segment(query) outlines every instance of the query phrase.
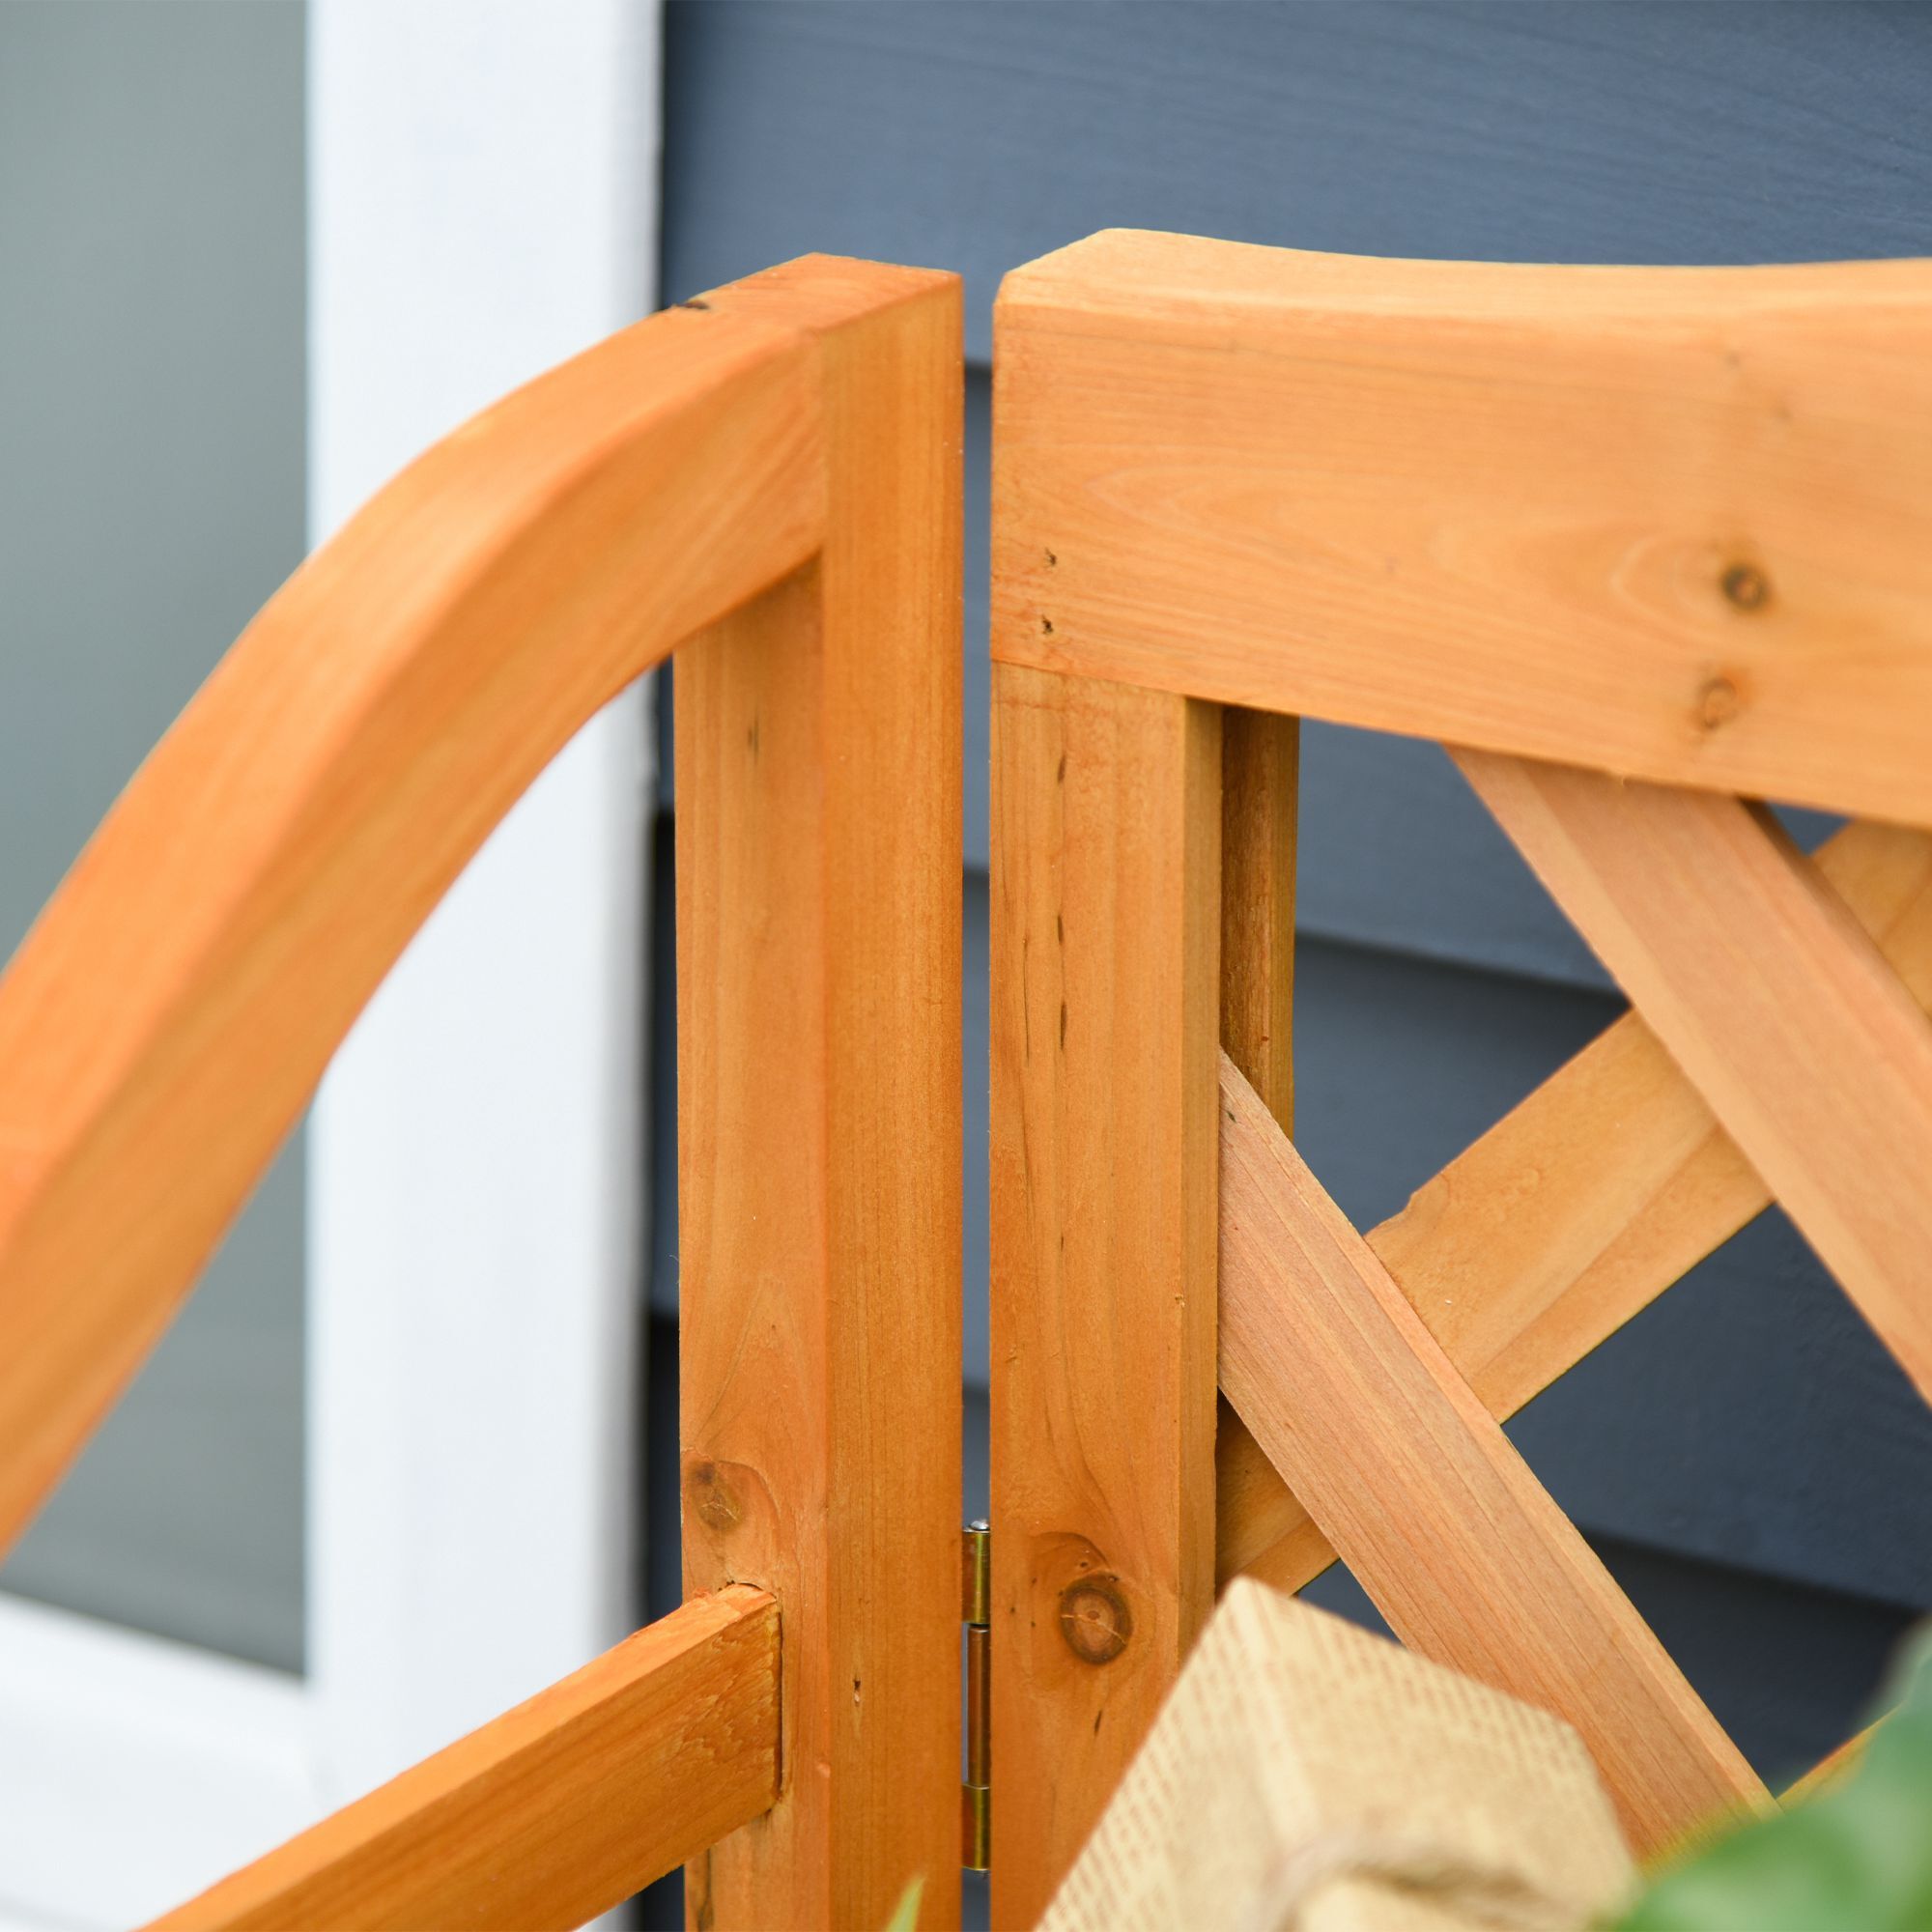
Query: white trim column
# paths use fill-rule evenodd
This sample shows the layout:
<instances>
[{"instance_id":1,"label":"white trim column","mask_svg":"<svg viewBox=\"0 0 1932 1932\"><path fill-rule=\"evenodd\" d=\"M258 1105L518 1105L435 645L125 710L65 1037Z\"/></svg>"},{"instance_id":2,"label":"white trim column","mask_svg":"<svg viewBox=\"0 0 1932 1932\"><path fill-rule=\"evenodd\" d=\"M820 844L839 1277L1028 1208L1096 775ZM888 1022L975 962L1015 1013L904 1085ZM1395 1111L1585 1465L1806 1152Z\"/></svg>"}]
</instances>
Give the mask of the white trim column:
<instances>
[{"instance_id":1,"label":"white trim column","mask_svg":"<svg viewBox=\"0 0 1932 1932\"><path fill-rule=\"evenodd\" d=\"M384 986L327 1077L310 1134L308 1655L330 1796L351 1796L582 1662L634 1622L635 1415L642 1188L642 1020L649 735L643 698L632 693L588 726L494 837ZM498 394L645 312L655 273L660 17L653 0L311 0L309 48L311 537L320 541L402 462Z\"/></svg>"}]
</instances>

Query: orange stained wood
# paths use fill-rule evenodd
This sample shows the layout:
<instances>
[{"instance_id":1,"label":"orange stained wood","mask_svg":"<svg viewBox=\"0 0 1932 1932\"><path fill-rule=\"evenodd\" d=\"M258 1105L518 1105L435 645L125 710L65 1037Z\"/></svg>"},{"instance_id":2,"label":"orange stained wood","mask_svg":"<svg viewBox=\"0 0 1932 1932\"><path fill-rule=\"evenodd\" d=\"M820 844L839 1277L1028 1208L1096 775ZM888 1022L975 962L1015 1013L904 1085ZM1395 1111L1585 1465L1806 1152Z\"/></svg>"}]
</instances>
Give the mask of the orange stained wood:
<instances>
[{"instance_id":1,"label":"orange stained wood","mask_svg":"<svg viewBox=\"0 0 1932 1932\"><path fill-rule=\"evenodd\" d=\"M1770 1204L1773 1196L1640 1015L1629 1012L1522 1101L1365 1238L1463 1376L1498 1419L1512 1414ZM1861 822L1845 828L1822 845L1814 861L1922 1009L1932 1009L1932 834ZM1223 1435L1219 1467L1220 1579L1245 1572L1295 1591L1335 1559L1324 1538L1249 1437Z\"/></svg>"},{"instance_id":2,"label":"orange stained wood","mask_svg":"<svg viewBox=\"0 0 1932 1932\"><path fill-rule=\"evenodd\" d=\"M1379 261L1111 230L1009 273L1000 297L993 651L1012 663L1887 818L1932 825L1932 552L1922 522L1932 440L1932 264L1907 261L1706 270Z\"/></svg>"},{"instance_id":3,"label":"orange stained wood","mask_svg":"<svg viewBox=\"0 0 1932 1932\"><path fill-rule=\"evenodd\" d=\"M1856 919L1767 811L1739 801L1536 761L1458 751L1461 768L1827 1265L1924 1394L1932 1397L1932 1293L1925 1275L1932 1232L1932 1025Z\"/></svg>"},{"instance_id":4,"label":"orange stained wood","mask_svg":"<svg viewBox=\"0 0 1932 1932\"><path fill-rule=\"evenodd\" d=\"M960 1116L960 302L955 277L855 269L849 287L784 270L709 297L713 319L805 332L822 397L828 492L823 545L815 562L680 653L675 668L681 1431L686 1585L697 1591L747 1580L770 1587L784 1605L784 1787L777 1806L687 1867L687 1916L701 1927L884 1927L908 1882L923 1879L922 1928L956 1923L959 1905Z\"/></svg>"},{"instance_id":5,"label":"orange stained wood","mask_svg":"<svg viewBox=\"0 0 1932 1932\"><path fill-rule=\"evenodd\" d=\"M1293 1133L1293 1011L1299 724L1294 718L1230 707L1222 712L1221 1042L1286 1133Z\"/></svg>"},{"instance_id":6,"label":"orange stained wood","mask_svg":"<svg viewBox=\"0 0 1932 1932\"><path fill-rule=\"evenodd\" d=\"M1232 1403L1403 1641L1441 1662L1565 1718L1590 1747L1635 1850L1651 1857L1727 1809L1768 1803L1763 1787L1581 1537L1536 1480L1375 1257L1330 1201L1241 1075L1224 1056L1221 1064L1220 1372Z\"/></svg>"},{"instance_id":7,"label":"orange stained wood","mask_svg":"<svg viewBox=\"0 0 1932 1932\"><path fill-rule=\"evenodd\" d=\"M412 465L292 577L247 630L126 790L0 980L0 1548L11 1542L151 1347L311 1093L330 1054L407 941L494 825L582 723L680 640L807 562L826 527L825 456L816 368L803 333L759 319L679 309L651 318L495 405Z\"/></svg>"},{"instance_id":8,"label":"orange stained wood","mask_svg":"<svg viewBox=\"0 0 1932 1932\"><path fill-rule=\"evenodd\" d=\"M1221 1044L1285 1133L1293 1133L1293 1012L1299 726L1297 719L1229 706L1222 711ZM1217 1405L1215 1491L1217 1583L1224 1580L1230 1548L1271 1545L1289 1524L1277 1529L1277 1519L1298 1508L1232 1406L1223 1398Z\"/></svg>"},{"instance_id":9,"label":"orange stained wood","mask_svg":"<svg viewBox=\"0 0 1932 1932\"><path fill-rule=\"evenodd\" d=\"M568 1677L293 1839L156 1922L151 1932L410 1932L458 1925L482 1932L563 1932L616 1905L705 1844L767 1810L776 1796L779 1754L779 1607L766 1592L737 1586L689 1603Z\"/></svg>"},{"instance_id":10,"label":"orange stained wood","mask_svg":"<svg viewBox=\"0 0 1932 1932\"><path fill-rule=\"evenodd\" d=\"M993 1923L1031 1927L1097 1819L1211 1606L1213 1573L1215 1176L1214 1073L1219 1005L1221 727L1215 710L1177 696L1001 665L993 676L991 1103Z\"/></svg>"}]
</instances>

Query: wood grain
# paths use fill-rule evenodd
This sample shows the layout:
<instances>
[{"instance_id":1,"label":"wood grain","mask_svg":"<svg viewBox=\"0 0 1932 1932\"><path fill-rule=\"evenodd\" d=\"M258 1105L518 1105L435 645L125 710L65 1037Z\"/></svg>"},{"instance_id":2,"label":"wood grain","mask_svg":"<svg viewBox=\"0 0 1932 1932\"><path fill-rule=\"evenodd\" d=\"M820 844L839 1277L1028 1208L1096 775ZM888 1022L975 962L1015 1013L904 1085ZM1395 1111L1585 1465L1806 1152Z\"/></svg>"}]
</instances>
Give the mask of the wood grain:
<instances>
[{"instance_id":1,"label":"wood grain","mask_svg":"<svg viewBox=\"0 0 1932 1932\"><path fill-rule=\"evenodd\" d=\"M844 280L777 273L708 298L714 313L807 332L825 401L827 524L818 560L677 656L676 691L681 1425L686 1586L756 1581L784 1604L784 1785L777 1806L687 1869L687 1916L702 1927L883 1926L909 1880L923 1879L923 1927L956 1924L959 1906L960 996L959 293L952 276L855 266Z\"/></svg>"},{"instance_id":2,"label":"wood grain","mask_svg":"<svg viewBox=\"0 0 1932 1932\"><path fill-rule=\"evenodd\" d=\"M564 1679L156 1921L152 1932L408 1932L459 1925L482 1932L563 1932L612 1907L707 1843L768 1809L778 1782L780 1613L766 1592L736 1587L694 1600Z\"/></svg>"},{"instance_id":3,"label":"wood grain","mask_svg":"<svg viewBox=\"0 0 1932 1932\"><path fill-rule=\"evenodd\" d=\"M1773 1196L1638 1013L1628 1013L1558 1070L1365 1238L1479 1398L1499 1420L1510 1416L1768 1206ZM1922 1009L1932 1009L1932 834L1865 822L1843 828L1819 849L1814 862ZM1324 1539L1251 1439L1224 1434L1218 1466L1219 1580L1245 1572L1296 1591L1335 1559Z\"/></svg>"},{"instance_id":4,"label":"wood grain","mask_svg":"<svg viewBox=\"0 0 1932 1932\"><path fill-rule=\"evenodd\" d=\"M1230 1399L1402 1640L1433 1658L1567 1719L1589 1747L1635 1849L1653 1856L1726 1810L1769 1803L1761 1785L1583 1540L1545 1492L1366 1245L1335 1208L1233 1064L1222 1056L1220 1374Z\"/></svg>"},{"instance_id":5,"label":"wood grain","mask_svg":"<svg viewBox=\"0 0 1932 1932\"><path fill-rule=\"evenodd\" d=\"M1299 720L1230 706L1222 711L1221 1044L1285 1133L1293 1134L1293 1018ZM1217 1403L1215 1489L1217 1584L1225 1579L1223 1551L1238 1543L1272 1491L1286 1491L1233 1407L1223 1399Z\"/></svg>"},{"instance_id":6,"label":"wood grain","mask_svg":"<svg viewBox=\"0 0 1932 1932\"><path fill-rule=\"evenodd\" d=\"M1285 1132L1293 1133L1293 1010L1299 724L1293 718L1228 707L1222 713L1221 1041Z\"/></svg>"},{"instance_id":7,"label":"wood grain","mask_svg":"<svg viewBox=\"0 0 1932 1932\"><path fill-rule=\"evenodd\" d=\"M816 548L825 514L816 393L804 339L762 322L680 310L640 324L498 403L411 466L292 578L250 626L124 793L0 980L0 1548L11 1542L151 1347L292 1123L364 1001L484 837L582 722L681 639L801 564Z\"/></svg>"},{"instance_id":8,"label":"wood grain","mask_svg":"<svg viewBox=\"0 0 1932 1932\"><path fill-rule=\"evenodd\" d=\"M996 656L1051 669L1920 824L1932 822L1932 549L1922 541L1922 478L1932 471L1932 264L1894 262L1687 270L1386 261L1113 230L1013 271L1000 296L1002 478L993 529Z\"/></svg>"},{"instance_id":9,"label":"wood grain","mask_svg":"<svg viewBox=\"0 0 1932 1932\"><path fill-rule=\"evenodd\" d=\"M1138 1747L1212 1602L1214 1412L1214 1072L1219 1004L1220 725L1214 710L1169 696L996 665L993 754L991 1221L993 1590L993 1923L1034 1925Z\"/></svg>"},{"instance_id":10,"label":"wood grain","mask_svg":"<svg viewBox=\"0 0 1932 1932\"><path fill-rule=\"evenodd\" d=\"M1924 1269L1932 1245L1932 1026L1848 909L1767 811L1730 798L1634 782L1559 765L1458 751L1459 765L1833 1273L1924 1394L1932 1396L1932 1298Z\"/></svg>"}]
</instances>

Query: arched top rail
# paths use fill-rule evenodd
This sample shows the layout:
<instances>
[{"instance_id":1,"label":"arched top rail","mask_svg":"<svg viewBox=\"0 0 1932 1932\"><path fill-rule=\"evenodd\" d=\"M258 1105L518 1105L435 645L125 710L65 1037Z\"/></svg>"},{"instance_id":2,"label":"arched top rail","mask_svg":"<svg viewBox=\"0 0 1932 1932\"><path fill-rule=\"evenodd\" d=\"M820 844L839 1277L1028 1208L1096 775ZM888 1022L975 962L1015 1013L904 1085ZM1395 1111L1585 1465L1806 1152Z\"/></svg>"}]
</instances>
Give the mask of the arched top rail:
<instances>
[{"instance_id":1,"label":"arched top rail","mask_svg":"<svg viewBox=\"0 0 1932 1932\"><path fill-rule=\"evenodd\" d=\"M586 719L639 673L815 557L829 515L820 338L954 281L929 272L810 257L639 323L486 410L411 465L301 567L258 615L129 784L0 980L0 1549L12 1540L152 1344L315 1087L334 1048L428 912L516 799Z\"/></svg>"},{"instance_id":2,"label":"arched top rail","mask_svg":"<svg viewBox=\"0 0 1932 1932\"><path fill-rule=\"evenodd\" d=\"M993 655L1010 663L1888 819L1932 826L1932 261L1707 269L1552 266L1377 260L1112 230L1013 271L999 299Z\"/></svg>"}]
</instances>

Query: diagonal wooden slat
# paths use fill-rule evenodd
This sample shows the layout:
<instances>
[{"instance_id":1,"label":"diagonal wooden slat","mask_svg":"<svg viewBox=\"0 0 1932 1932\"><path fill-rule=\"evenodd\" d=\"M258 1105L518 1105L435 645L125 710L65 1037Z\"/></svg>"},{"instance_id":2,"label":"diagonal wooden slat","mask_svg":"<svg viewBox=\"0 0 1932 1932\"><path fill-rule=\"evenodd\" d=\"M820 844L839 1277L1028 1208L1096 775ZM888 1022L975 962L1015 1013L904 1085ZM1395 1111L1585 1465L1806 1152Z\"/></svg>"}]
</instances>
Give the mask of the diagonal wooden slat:
<instances>
[{"instance_id":1,"label":"diagonal wooden slat","mask_svg":"<svg viewBox=\"0 0 1932 1932\"><path fill-rule=\"evenodd\" d=\"M1566 766L1460 750L1458 764L1804 1234L1925 1396L1932 1393L1932 1026L1857 922L1766 810L1722 796L1632 781Z\"/></svg>"},{"instance_id":2,"label":"diagonal wooden slat","mask_svg":"<svg viewBox=\"0 0 1932 1932\"><path fill-rule=\"evenodd\" d=\"M156 1920L150 1932L407 1932L459 1925L480 1932L547 1932L580 1925L771 1806L778 1788L780 1610L769 1593L736 1585L692 1601L579 1670Z\"/></svg>"},{"instance_id":3,"label":"diagonal wooden slat","mask_svg":"<svg viewBox=\"0 0 1932 1932\"><path fill-rule=\"evenodd\" d=\"M1399 1636L1420 1652L1564 1717L1589 1747L1635 1848L1652 1856L1725 1809L1770 1803L1762 1785L1578 1533L1546 1492L1369 1249L1321 1187L1227 1056L1221 1062L1220 1370L1223 1388L1270 1458L1293 1486Z\"/></svg>"},{"instance_id":4,"label":"diagonal wooden slat","mask_svg":"<svg viewBox=\"0 0 1932 1932\"><path fill-rule=\"evenodd\" d=\"M1771 1203L1771 1194L1639 1015L1630 1012L1576 1056L1366 1238L1463 1375L1499 1420L1516 1411ZM1837 832L1816 854L1817 867L1876 942L1920 1008L1932 1009L1932 834L1861 822ZM1324 1538L1238 1423L1218 1441L1219 1580L1245 1572L1295 1591L1335 1559Z\"/></svg>"}]
</instances>

